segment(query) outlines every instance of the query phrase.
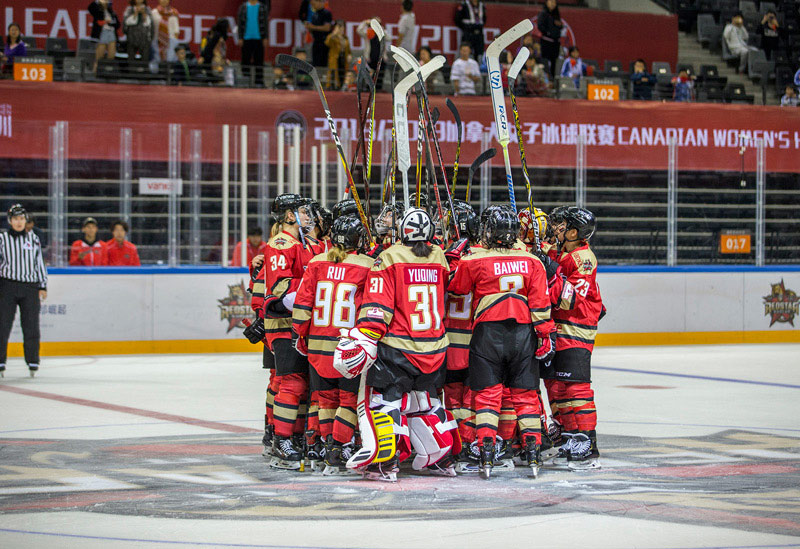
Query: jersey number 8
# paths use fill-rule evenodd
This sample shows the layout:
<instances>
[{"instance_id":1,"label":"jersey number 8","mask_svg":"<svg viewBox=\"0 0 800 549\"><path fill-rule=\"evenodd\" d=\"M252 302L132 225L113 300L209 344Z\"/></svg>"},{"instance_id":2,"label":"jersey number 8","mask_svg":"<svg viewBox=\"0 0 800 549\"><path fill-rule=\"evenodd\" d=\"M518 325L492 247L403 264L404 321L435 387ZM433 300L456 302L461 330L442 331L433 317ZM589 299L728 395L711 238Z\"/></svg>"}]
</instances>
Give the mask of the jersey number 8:
<instances>
[{"instance_id":1,"label":"jersey number 8","mask_svg":"<svg viewBox=\"0 0 800 549\"><path fill-rule=\"evenodd\" d=\"M337 328L351 328L355 325L356 315L355 296L357 289L356 284L344 283L335 284L329 281L321 281L317 283L313 316L313 325L319 327L332 325Z\"/></svg>"}]
</instances>

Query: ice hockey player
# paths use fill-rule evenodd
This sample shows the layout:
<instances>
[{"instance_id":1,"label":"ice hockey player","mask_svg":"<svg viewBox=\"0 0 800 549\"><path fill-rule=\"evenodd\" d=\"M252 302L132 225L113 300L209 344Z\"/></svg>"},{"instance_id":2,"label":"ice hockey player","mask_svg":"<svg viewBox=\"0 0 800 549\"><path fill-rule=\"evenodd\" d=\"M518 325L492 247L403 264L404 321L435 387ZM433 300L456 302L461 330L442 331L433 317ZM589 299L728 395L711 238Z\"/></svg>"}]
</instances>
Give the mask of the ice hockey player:
<instances>
[{"instance_id":1,"label":"ice hockey player","mask_svg":"<svg viewBox=\"0 0 800 549\"><path fill-rule=\"evenodd\" d=\"M291 315L295 297L306 265L314 255L306 237L314 227L313 213L309 201L296 194L287 193L277 196L273 204L272 212L278 226L269 241L264 263L265 277L264 323L267 339L275 355L276 369L275 374L279 380L277 392L274 398L274 433L271 466L286 469L299 469L304 458L303 447L304 418L300 411L301 404L307 405L308 379L308 359L298 353L292 344Z\"/></svg>"},{"instance_id":2,"label":"ice hockey player","mask_svg":"<svg viewBox=\"0 0 800 549\"><path fill-rule=\"evenodd\" d=\"M448 288L451 292L459 294L473 293L474 322L469 361L469 382L474 395L481 476L486 479L490 477L495 455L495 441L504 383L510 390L514 409L517 415L523 447L523 459L536 477L540 466L541 410L536 393L538 385L538 373L533 366L533 356L540 360L547 359L554 349L554 326L550 316L550 304L544 268L538 258L524 251L512 249L519 235L519 220L513 210L507 207L498 207L489 212L481 229L485 248L476 249L464 255L458 263ZM531 324L538 338L538 344L533 343Z\"/></svg>"},{"instance_id":3,"label":"ice hockey player","mask_svg":"<svg viewBox=\"0 0 800 549\"><path fill-rule=\"evenodd\" d=\"M411 467L415 470L427 469L434 474L455 476L452 448L460 449L456 422L435 395L444 384L445 374L444 364L448 342L443 323L448 265L442 249L431 245L434 229L430 216L423 210L412 208L405 212L400 224L401 242L390 247L379 256L370 271L356 327L340 340L334 359L334 367L352 376L365 370L364 400L358 406L362 448L348 461L348 467L360 470L366 478L395 482L400 463L411 455L412 448L417 453Z\"/></svg>"},{"instance_id":4,"label":"ice hockey player","mask_svg":"<svg viewBox=\"0 0 800 549\"><path fill-rule=\"evenodd\" d=\"M375 232L376 238L382 250L391 246L397 238L397 231L392 229L392 227L397 227L402 218L403 208L400 202L395 204L385 204L374 222Z\"/></svg>"},{"instance_id":5,"label":"ice hockey player","mask_svg":"<svg viewBox=\"0 0 800 549\"><path fill-rule=\"evenodd\" d=\"M361 302L365 281L374 260L358 252L366 246L364 228L357 216L342 216L333 223L332 234L333 247L328 252L316 256L309 263L298 290L293 309L293 328L297 335L296 349L299 353L307 356L310 364L310 380L313 402L318 403L319 434L324 442L324 456L324 468L312 462L312 469L322 471L324 475L348 474L345 464L352 453L354 430L357 423L356 408L359 378L344 378L333 366L333 356L341 329L349 330L355 326L357 311Z\"/></svg>"},{"instance_id":6,"label":"ice hockey player","mask_svg":"<svg viewBox=\"0 0 800 549\"><path fill-rule=\"evenodd\" d=\"M543 375L554 414L563 428L563 442L554 462L566 462L569 468L573 470L599 468L596 434L596 411L591 383L591 357L599 319L603 311L602 300L596 280L597 261L588 243L596 228L595 216L586 208L570 207L563 213L563 220L554 230L561 245L561 254L558 261L561 272L574 289L574 304L571 308L562 304L554 308L553 316L558 330L555 355L549 367L545 368ZM557 432L552 438L558 440Z\"/></svg>"}]
</instances>

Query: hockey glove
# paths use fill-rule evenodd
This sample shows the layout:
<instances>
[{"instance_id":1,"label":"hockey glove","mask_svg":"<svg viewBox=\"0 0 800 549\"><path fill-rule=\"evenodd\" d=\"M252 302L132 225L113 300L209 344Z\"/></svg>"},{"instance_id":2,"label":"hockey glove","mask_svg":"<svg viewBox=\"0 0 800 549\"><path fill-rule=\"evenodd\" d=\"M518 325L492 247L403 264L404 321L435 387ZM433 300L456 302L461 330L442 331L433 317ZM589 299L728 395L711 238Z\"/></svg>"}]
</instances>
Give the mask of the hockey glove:
<instances>
[{"instance_id":1,"label":"hockey glove","mask_svg":"<svg viewBox=\"0 0 800 549\"><path fill-rule=\"evenodd\" d=\"M535 357L538 361L547 362L552 359L553 355L555 354L556 338L556 332L552 332L545 334L537 333L538 341L538 347L535 353Z\"/></svg>"},{"instance_id":2,"label":"hockey glove","mask_svg":"<svg viewBox=\"0 0 800 549\"><path fill-rule=\"evenodd\" d=\"M463 254L469 251L469 242L467 238L463 238L454 243L444 252L449 264L450 263L461 258Z\"/></svg>"},{"instance_id":3,"label":"hockey glove","mask_svg":"<svg viewBox=\"0 0 800 549\"><path fill-rule=\"evenodd\" d=\"M273 318L283 318L291 316L291 312L287 309L282 300L282 298L279 298L273 295L270 295L265 298L265 306L264 304L265 316Z\"/></svg>"},{"instance_id":4,"label":"hockey glove","mask_svg":"<svg viewBox=\"0 0 800 549\"><path fill-rule=\"evenodd\" d=\"M334 352L333 367L346 378L351 379L356 377L368 369L375 361L377 357L377 340L356 328L352 328L349 332L345 329L341 329L341 338Z\"/></svg>"},{"instance_id":5,"label":"hockey glove","mask_svg":"<svg viewBox=\"0 0 800 549\"><path fill-rule=\"evenodd\" d=\"M380 243L376 243L373 247L368 249L365 253L368 256L373 259L377 259L377 257L381 254L384 249Z\"/></svg>"},{"instance_id":6,"label":"hockey glove","mask_svg":"<svg viewBox=\"0 0 800 549\"><path fill-rule=\"evenodd\" d=\"M549 281L554 277L559 266L557 262L552 260L548 255L542 252L535 253L542 262L546 272L546 276L548 281Z\"/></svg>"},{"instance_id":7,"label":"hockey glove","mask_svg":"<svg viewBox=\"0 0 800 549\"><path fill-rule=\"evenodd\" d=\"M262 341L266 334L263 319L257 317L253 322L246 318L242 320L246 327L243 332L243 334L251 344L256 344Z\"/></svg>"}]
</instances>

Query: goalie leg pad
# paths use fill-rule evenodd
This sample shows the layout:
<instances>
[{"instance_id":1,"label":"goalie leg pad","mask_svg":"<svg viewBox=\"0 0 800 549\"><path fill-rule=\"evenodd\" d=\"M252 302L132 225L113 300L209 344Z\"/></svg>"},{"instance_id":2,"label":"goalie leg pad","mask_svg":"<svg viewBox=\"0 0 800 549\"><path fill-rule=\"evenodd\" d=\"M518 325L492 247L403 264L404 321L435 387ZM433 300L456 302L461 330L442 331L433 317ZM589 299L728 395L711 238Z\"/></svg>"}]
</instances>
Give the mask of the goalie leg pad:
<instances>
[{"instance_id":1,"label":"goalie leg pad","mask_svg":"<svg viewBox=\"0 0 800 549\"><path fill-rule=\"evenodd\" d=\"M419 470L436 463L449 454L456 443L460 441L455 420L450 415L448 420L443 422L437 415L428 413L429 414L417 414L408 418L409 434L410 441L416 453L412 466L413 470Z\"/></svg>"},{"instance_id":2,"label":"goalie leg pad","mask_svg":"<svg viewBox=\"0 0 800 549\"><path fill-rule=\"evenodd\" d=\"M359 426L363 447L348 460L347 467L351 469L364 467L372 463L379 463L388 461L397 455L399 460L406 459L410 454L410 445L408 441L408 427L404 417L400 413L402 403L401 399L390 401L384 400L382 394L373 391L368 399L370 410L361 410L365 403L359 403Z\"/></svg>"}]
</instances>

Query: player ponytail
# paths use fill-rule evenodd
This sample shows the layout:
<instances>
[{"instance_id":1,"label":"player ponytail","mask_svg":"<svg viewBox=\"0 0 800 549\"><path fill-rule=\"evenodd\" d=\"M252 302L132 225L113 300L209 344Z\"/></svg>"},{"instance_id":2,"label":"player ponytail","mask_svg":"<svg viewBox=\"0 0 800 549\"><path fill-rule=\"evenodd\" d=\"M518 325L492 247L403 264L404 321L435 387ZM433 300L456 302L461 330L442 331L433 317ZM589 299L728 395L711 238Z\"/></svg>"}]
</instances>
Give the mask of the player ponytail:
<instances>
[{"instance_id":1,"label":"player ponytail","mask_svg":"<svg viewBox=\"0 0 800 549\"><path fill-rule=\"evenodd\" d=\"M272 224L270 231L270 237L273 237L279 234L283 229L283 224L279 222L276 222Z\"/></svg>"},{"instance_id":2,"label":"player ponytail","mask_svg":"<svg viewBox=\"0 0 800 549\"><path fill-rule=\"evenodd\" d=\"M426 242L421 241L417 241L412 243L411 248L411 252L417 257L426 258L431 254L432 250L432 245Z\"/></svg>"},{"instance_id":3,"label":"player ponytail","mask_svg":"<svg viewBox=\"0 0 800 549\"><path fill-rule=\"evenodd\" d=\"M341 263L348 255L349 251L344 249L341 245L336 244L329 250L326 257L328 261L335 263Z\"/></svg>"}]
</instances>

